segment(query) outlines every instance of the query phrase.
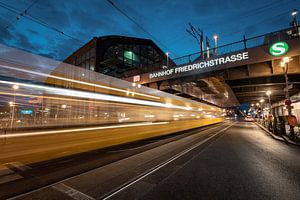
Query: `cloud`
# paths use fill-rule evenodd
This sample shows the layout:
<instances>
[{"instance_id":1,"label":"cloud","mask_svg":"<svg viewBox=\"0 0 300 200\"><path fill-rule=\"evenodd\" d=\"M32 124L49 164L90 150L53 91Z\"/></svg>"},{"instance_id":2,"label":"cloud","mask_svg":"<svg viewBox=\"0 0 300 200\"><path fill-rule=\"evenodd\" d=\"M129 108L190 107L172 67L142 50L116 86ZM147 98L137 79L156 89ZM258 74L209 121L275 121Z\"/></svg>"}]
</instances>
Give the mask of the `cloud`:
<instances>
[{"instance_id":1,"label":"cloud","mask_svg":"<svg viewBox=\"0 0 300 200\"><path fill-rule=\"evenodd\" d=\"M216 33L220 35L220 43L224 42L224 35L229 39L225 42L231 42L237 39L237 34L239 36L245 32L253 35L277 28L285 22L275 14L296 7L296 1L289 1L294 3L278 3L268 10L268 16L262 11L258 17L257 7L261 7L266 10L263 5L272 3L271 0L262 1L256 0L232 0L228 1L212 0L191 0L187 1L173 0L154 0L148 1L132 0L128 1L118 0L112 0L116 5L140 24L156 38L164 44L169 44L172 48L169 50L158 44L165 51L175 52L178 56L187 54L193 51L198 51L198 46L192 38L186 36L186 32L187 24L190 22L204 30L208 37ZM148 38L153 39L113 7L107 1L91 0L67 0L63 1L51 0L43 0L34 5L27 13L41 20L67 34L84 42L83 43L73 40L65 35L39 25L25 18L22 18L7 30L0 31L0 43L24 49L38 54L57 59L62 60L92 38L104 35L123 35ZM0 25L5 26L16 17L16 14L0 8ZM20 9L24 9L33 1L29 0L5 0L11 5ZM266 20L266 18L270 18L266 26L256 25L262 20Z\"/></svg>"},{"instance_id":2,"label":"cloud","mask_svg":"<svg viewBox=\"0 0 300 200\"><path fill-rule=\"evenodd\" d=\"M68 13L69 6L65 4L68 2L62 1L57 1L50 0L46 1L40 1L31 8L28 12L30 15L43 21L52 26L54 26L60 29L63 28L67 27L71 24L72 16L71 17Z\"/></svg>"}]
</instances>

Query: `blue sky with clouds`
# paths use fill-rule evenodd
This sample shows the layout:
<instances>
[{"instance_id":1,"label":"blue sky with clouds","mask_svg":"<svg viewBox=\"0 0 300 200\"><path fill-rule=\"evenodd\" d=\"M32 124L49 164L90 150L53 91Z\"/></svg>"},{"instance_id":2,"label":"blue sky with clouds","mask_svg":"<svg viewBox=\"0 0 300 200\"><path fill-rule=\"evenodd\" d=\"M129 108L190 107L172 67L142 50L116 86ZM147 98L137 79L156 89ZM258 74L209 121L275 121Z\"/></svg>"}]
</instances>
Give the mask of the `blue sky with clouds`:
<instances>
[{"instance_id":1,"label":"blue sky with clouds","mask_svg":"<svg viewBox=\"0 0 300 200\"><path fill-rule=\"evenodd\" d=\"M25 17L20 17L16 20L17 14L11 11L24 10L35 0L0 0L0 35L0 43L22 49L59 60L63 60L74 51L95 36L112 35L122 35L153 39L163 51L169 52L172 58L199 51L198 43L185 31L190 21L195 27L200 27L211 40L214 33L219 35L219 44L224 44L242 39L244 33L249 37L288 27L291 20L290 12L294 9L300 9L300 0L294 0L181 0L129 0L125 1L119 0L111 0L117 6L147 30L154 38L150 36L120 13L105 0L38 0L27 12L27 16L29 15L77 39L72 39L32 21ZM3 5L10 8L10 10L3 8Z\"/></svg>"}]
</instances>

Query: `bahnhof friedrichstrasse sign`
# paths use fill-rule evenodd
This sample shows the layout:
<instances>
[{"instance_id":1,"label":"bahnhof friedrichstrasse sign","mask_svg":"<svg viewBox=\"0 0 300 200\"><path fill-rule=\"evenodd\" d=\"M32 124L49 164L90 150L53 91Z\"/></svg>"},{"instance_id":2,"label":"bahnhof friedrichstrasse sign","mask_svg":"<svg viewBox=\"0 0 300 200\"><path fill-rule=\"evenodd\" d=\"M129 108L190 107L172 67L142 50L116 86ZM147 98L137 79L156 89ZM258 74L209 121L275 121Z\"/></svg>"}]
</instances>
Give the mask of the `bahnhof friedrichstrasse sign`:
<instances>
[{"instance_id":1,"label":"bahnhof friedrichstrasse sign","mask_svg":"<svg viewBox=\"0 0 300 200\"><path fill-rule=\"evenodd\" d=\"M228 63L232 63L235 62L249 59L249 57L248 52L244 52L242 53L238 53L226 56L208 60L196 63L186 65L177 67L175 68L167 69L162 71L154 72L149 74L149 79L167 76L170 76L174 74L178 74L182 73L196 70L205 68L209 68L220 65Z\"/></svg>"},{"instance_id":2,"label":"bahnhof friedrichstrasse sign","mask_svg":"<svg viewBox=\"0 0 300 200\"><path fill-rule=\"evenodd\" d=\"M199 76L218 71L225 70L229 70L236 67L260 63L275 60L280 60L284 56L292 57L295 56L299 56L300 48L300 40L297 38L285 41L280 41L270 44L264 44L250 48L245 49L235 52L222 55L205 60L196 61L192 63L188 63L183 65L142 74L138 75L134 77L128 77L126 80L143 84L166 80L173 79L190 76Z\"/></svg>"}]
</instances>

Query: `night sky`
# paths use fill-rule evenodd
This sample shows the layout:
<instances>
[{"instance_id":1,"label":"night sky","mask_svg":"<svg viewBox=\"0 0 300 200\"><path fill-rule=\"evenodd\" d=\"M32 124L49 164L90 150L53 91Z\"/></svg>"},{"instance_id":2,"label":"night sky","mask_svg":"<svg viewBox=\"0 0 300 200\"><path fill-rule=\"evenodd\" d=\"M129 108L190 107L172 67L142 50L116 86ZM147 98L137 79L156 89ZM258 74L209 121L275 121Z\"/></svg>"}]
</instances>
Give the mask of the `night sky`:
<instances>
[{"instance_id":1,"label":"night sky","mask_svg":"<svg viewBox=\"0 0 300 200\"><path fill-rule=\"evenodd\" d=\"M95 36L112 35L122 35L153 39L163 51L170 52L170 56L173 58L200 51L196 41L186 31L189 22L203 30L206 36L210 38L215 34L219 35L219 44L224 44L242 39L243 34L249 37L288 27L292 18L290 14L293 9L300 9L300 0L197 0L126 0L111 0L115 5L145 29L151 36L119 12L107 0L66 0L62 1L54 0L0 0L0 43L56 59L62 60ZM18 15L14 11L19 10L23 11L30 6L34 2L25 15L31 17L38 22L42 22L52 29L43 26L25 17L19 16L19 20L15 20ZM56 31L62 31L67 35L64 35Z\"/></svg>"}]
</instances>

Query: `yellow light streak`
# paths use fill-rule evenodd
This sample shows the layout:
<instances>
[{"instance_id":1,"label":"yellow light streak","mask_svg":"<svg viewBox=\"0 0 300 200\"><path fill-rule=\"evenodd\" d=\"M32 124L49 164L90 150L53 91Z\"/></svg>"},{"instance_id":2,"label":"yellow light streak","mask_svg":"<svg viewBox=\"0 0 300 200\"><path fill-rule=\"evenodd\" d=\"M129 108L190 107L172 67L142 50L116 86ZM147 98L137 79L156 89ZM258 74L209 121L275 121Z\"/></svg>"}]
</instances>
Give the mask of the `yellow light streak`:
<instances>
[{"instance_id":1,"label":"yellow light streak","mask_svg":"<svg viewBox=\"0 0 300 200\"><path fill-rule=\"evenodd\" d=\"M27 87L49 92L56 95L63 95L70 96L78 98L87 98L91 99L107 101L114 102L129 104L142 105L148 106L163 107L170 107L166 104L162 103L159 102L146 100L129 98L125 97L111 95L105 94L88 92L76 90L67 89L51 87L42 85L38 85L23 83L16 82L6 81L1 80L0 83L12 85L17 84L20 86ZM173 105L172 104L171 108L180 109L186 109L186 107Z\"/></svg>"},{"instance_id":2,"label":"yellow light streak","mask_svg":"<svg viewBox=\"0 0 300 200\"><path fill-rule=\"evenodd\" d=\"M97 127L85 128L70 129L64 130L43 131L36 132L20 133L13 133L4 135L0 135L0 138L11 138L22 137L35 136L44 135L55 134L76 132L89 131L100 130L118 128L134 127L139 126L147 126L158 125L167 124L170 122L144 122L140 123L136 123L119 125L114 125Z\"/></svg>"}]
</instances>

